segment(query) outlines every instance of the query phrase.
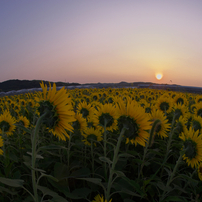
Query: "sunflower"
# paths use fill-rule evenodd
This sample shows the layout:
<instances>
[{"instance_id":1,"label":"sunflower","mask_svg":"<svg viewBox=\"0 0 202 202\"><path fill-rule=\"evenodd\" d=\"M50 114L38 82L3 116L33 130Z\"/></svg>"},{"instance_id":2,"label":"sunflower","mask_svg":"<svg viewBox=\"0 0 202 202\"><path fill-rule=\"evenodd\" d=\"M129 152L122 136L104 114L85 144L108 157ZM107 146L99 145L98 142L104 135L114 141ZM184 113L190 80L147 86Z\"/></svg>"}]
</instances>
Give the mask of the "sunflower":
<instances>
[{"instance_id":1,"label":"sunflower","mask_svg":"<svg viewBox=\"0 0 202 202\"><path fill-rule=\"evenodd\" d=\"M15 119L12 117L8 111L4 111L2 115L0 115L0 132L2 135L2 131L3 132L8 135L12 135L16 127L14 124L16 123Z\"/></svg>"},{"instance_id":2,"label":"sunflower","mask_svg":"<svg viewBox=\"0 0 202 202\"><path fill-rule=\"evenodd\" d=\"M144 99L141 99L138 103L141 107L145 108L145 107L147 103L148 102Z\"/></svg>"},{"instance_id":3,"label":"sunflower","mask_svg":"<svg viewBox=\"0 0 202 202\"><path fill-rule=\"evenodd\" d=\"M94 127L92 128L97 129L98 128L97 123L95 123L94 115L90 117L89 118L87 122L87 127L89 128Z\"/></svg>"},{"instance_id":4,"label":"sunflower","mask_svg":"<svg viewBox=\"0 0 202 202\"><path fill-rule=\"evenodd\" d=\"M189 129L192 123L192 121L194 116L195 115L189 112L188 113L187 117L187 121L186 125L187 129Z\"/></svg>"},{"instance_id":5,"label":"sunflower","mask_svg":"<svg viewBox=\"0 0 202 202\"><path fill-rule=\"evenodd\" d=\"M143 146L145 146L146 141L148 140L149 136L148 130L152 129L151 128L151 122L149 121L149 117L147 113L146 114L144 108L140 107L141 106L136 105L136 102L127 103L125 106L124 101L121 102L117 103L117 109L119 114L118 123L118 127L120 131L121 131L123 127L125 128L124 137L126 137L126 144L130 143L135 145L139 144Z\"/></svg>"},{"instance_id":6,"label":"sunflower","mask_svg":"<svg viewBox=\"0 0 202 202\"><path fill-rule=\"evenodd\" d=\"M26 106L26 100L21 98L19 101L19 104L24 107Z\"/></svg>"},{"instance_id":7,"label":"sunflower","mask_svg":"<svg viewBox=\"0 0 202 202\"><path fill-rule=\"evenodd\" d=\"M117 120L118 116L117 115L117 111L113 104L105 104L104 105L100 105L100 106L96 112L95 110L95 117L94 115L93 120L98 127L98 125L102 127L106 126L106 130L112 131L117 129Z\"/></svg>"},{"instance_id":8,"label":"sunflower","mask_svg":"<svg viewBox=\"0 0 202 202\"><path fill-rule=\"evenodd\" d=\"M174 114L175 118L175 120L179 119L180 116L186 117L188 112L187 106L179 104L177 104L175 103L173 107Z\"/></svg>"},{"instance_id":9,"label":"sunflower","mask_svg":"<svg viewBox=\"0 0 202 202\"><path fill-rule=\"evenodd\" d=\"M91 202L107 202L106 198L104 201L104 197L99 195L100 194L96 195L93 201ZM111 200L108 202L112 202L112 198Z\"/></svg>"},{"instance_id":10,"label":"sunflower","mask_svg":"<svg viewBox=\"0 0 202 202\"><path fill-rule=\"evenodd\" d=\"M202 163L200 163L198 167L198 176L201 181L202 181Z\"/></svg>"},{"instance_id":11,"label":"sunflower","mask_svg":"<svg viewBox=\"0 0 202 202\"><path fill-rule=\"evenodd\" d=\"M74 129L74 131L77 130L77 131L81 131L81 132L85 130L87 127L87 122L85 118L83 118L82 114L78 113L76 114L75 115L76 122L75 120L72 124L72 125Z\"/></svg>"},{"instance_id":12,"label":"sunflower","mask_svg":"<svg viewBox=\"0 0 202 202\"><path fill-rule=\"evenodd\" d=\"M25 128L28 128L30 123L28 119L24 116L19 116L19 118L17 120L17 124L23 125Z\"/></svg>"},{"instance_id":13,"label":"sunflower","mask_svg":"<svg viewBox=\"0 0 202 202\"><path fill-rule=\"evenodd\" d=\"M47 91L47 86L46 84L45 87L43 82L40 84L43 91L43 93L38 95L38 97L36 97L36 100L39 104L38 110L40 114L40 116L46 113L46 115L43 120L43 122L45 125L49 130L51 132L60 139L65 140L65 136L69 138L69 135L68 135L66 130L73 131L73 128L71 124L75 120L74 116L75 114L72 110L71 99L68 98L67 92L65 88L63 87L58 91L57 92L55 83L54 82L53 87L51 90L51 85L49 82L49 91Z\"/></svg>"},{"instance_id":14,"label":"sunflower","mask_svg":"<svg viewBox=\"0 0 202 202\"><path fill-rule=\"evenodd\" d=\"M188 101L187 100L187 99L183 93L179 93L175 95L177 96L174 97L174 103L187 106Z\"/></svg>"},{"instance_id":15,"label":"sunflower","mask_svg":"<svg viewBox=\"0 0 202 202\"><path fill-rule=\"evenodd\" d=\"M96 146L96 142L98 142L102 141L103 137L102 139L102 132L100 130L96 129L95 129L91 127L92 128L87 128L82 135L84 138L84 140L82 140L85 144L90 146L92 141L93 142L94 142L95 147Z\"/></svg>"},{"instance_id":16,"label":"sunflower","mask_svg":"<svg viewBox=\"0 0 202 202\"><path fill-rule=\"evenodd\" d=\"M192 168L197 167L198 165L202 160L202 135L199 135L199 130L195 131L191 128L188 130L187 130L179 136L183 141L183 149L185 152L185 154L183 156L183 161L184 159L189 166L190 164Z\"/></svg>"},{"instance_id":17,"label":"sunflower","mask_svg":"<svg viewBox=\"0 0 202 202\"><path fill-rule=\"evenodd\" d=\"M172 98L170 98L166 96L162 96L158 98L155 104L155 105L157 108L158 109L164 112L165 113L170 113L172 110L173 102Z\"/></svg>"},{"instance_id":18,"label":"sunflower","mask_svg":"<svg viewBox=\"0 0 202 202\"><path fill-rule=\"evenodd\" d=\"M34 108L36 103L35 104L34 99L28 99L26 103L27 106Z\"/></svg>"},{"instance_id":19,"label":"sunflower","mask_svg":"<svg viewBox=\"0 0 202 202\"><path fill-rule=\"evenodd\" d=\"M186 126L188 119L182 116L181 115L177 121L176 120L176 125L175 129L178 134L179 134L186 131L187 127Z\"/></svg>"},{"instance_id":20,"label":"sunflower","mask_svg":"<svg viewBox=\"0 0 202 202\"><path fill-rule=\"evenodd\" d=\"M202 102L198 102L200 103L197 103L193 106L195 106L194 113L195 115L200 116L202 117Z\"/></svg>"},{"instance_id":21,"label":"sunflower","mask_svg":"<svg viewBox=\"0 0 202 202\"><path fill-rule=\"evenodd\" d=\"M152 111L152 103L150 102L146 102L143 108L144 108L146 113L151 113Z\"/></svg>"},{"instance_id":22,"label":"sunflower","mask_svg":"<svg viewBox=\"0 0 202 202\"><path fill-rule=\"evenodd\" d=\"M155 134L156 134L162 138L167 137L169 136L165 133L167 133L169 128L170 128L170 124L169 124L167 119L166 118L166 117L162 111L158 110L153 110L150 116L150 118L154 124L155 120L160 120L160 121L157 125L155 129Z\"/></svg>"},{"instance_id":23,"label":"sunflower","mask_svg":"<svg viewBox=\"0 0 202 202\"><path fill-rule=\"evenodd\" d=\"M191 122L191 126L195 132L196 131L197 131L198 129L200 134L202 131L202 117L194 115Z\"/></svg>"},{"instance_id":24,"label":"sunflower","mask_svg":"<svg viewBox=\"0 0 202 202\"><path fill-rule=\"evenodd\" d=\"M0 148L3 147L3 139L1 135L0 138ZM0 155L4 154L3 153L3 150L1 148L0 150Z\"/></svg>"},{"instance_id":25,"label":"sunflower","mask_svg":"<svg viewBox=\"0 0 202 202\"><path fill-rule=\"evenodd\" d=\"M99 97L100 97L99 94L100 93L95 92L91 94L91 100L94 101L98 101Z\"/></svg>"},{"instance_id":26,"label":"sunflower","mask_svg":"<svg viewBox=\"0 0 202 202\"><path fill-rule=\"evenodd\" d=\"M94 110L95 110L90 104L86 104L88 103L84 101L80 103L79 103L77 107L77 113L81 113L83 117L87 119L88 121L89 117L90 117L94 114Z\"/></svg>"},{"instance_id":27,"label":"sunflower","mask_svg":"<svg viewBox=\"0 0 202 202\"><path fill-rule=\"evenodd\" d=\"M202 102L202 95L196 95L195 100L196 103L198 103Z\"/></svg>"}]
</instances>

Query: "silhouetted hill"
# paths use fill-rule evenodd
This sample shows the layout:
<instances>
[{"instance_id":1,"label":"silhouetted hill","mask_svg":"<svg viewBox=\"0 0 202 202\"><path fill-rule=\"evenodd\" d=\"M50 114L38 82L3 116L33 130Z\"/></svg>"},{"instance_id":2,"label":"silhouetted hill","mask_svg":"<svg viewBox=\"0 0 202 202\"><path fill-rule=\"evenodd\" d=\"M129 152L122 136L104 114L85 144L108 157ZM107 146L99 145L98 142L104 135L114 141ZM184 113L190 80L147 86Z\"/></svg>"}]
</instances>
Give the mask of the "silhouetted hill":
<instances>
[{"instance_id":1,"label":"silhouetted hill","mask_svg":"<svg viewBox=\"0 0 202 202\"><path fill-rule=\"evenodd\" d=\"M1 83L0 84L0 92L6 92L14 90L28 89L35 88L40 88L40 86L41 80L20 80L16 79L14 80L8 80ZM78 83L66 83L60 82L56 82L55 81L57 87L60 86L68 86L81 85ZM47 81L43 81L43 82L49 86L49 82ZM51 86L54 82L50 82L51 84Z\"/></svg>"},{"instance_id":2,"label":"silhouetted hill","mask_svg":"<svg viewBox=\"0 0 202 202\"><path fill-rule=\"evenodd\" d=\"M84 84L74 83L54 82L50 82L51 84L56 83L57 88L58 87L67 86L65 87L70 89L79 88L143 88L158 89L162 89L170 91L170 90L174 91L187 92L194 93L198 93L202 94L202 87L184 86L174 84L170 85L166 84L158 84L150 82L133 82L129 83L124 81L122 81L118 83L88 83ZM23 93L21 92L15 92L17 91L24 90L33 89L39 88L40 90L40 86L41 80L20 80L16 79L14 80L8 80L1 83L0 84L0 92L1 96L5 96L5 95L10 94ZM47 81L42 81L48 86L49 86L49 82Z\"/></svg>"}]
</instances>

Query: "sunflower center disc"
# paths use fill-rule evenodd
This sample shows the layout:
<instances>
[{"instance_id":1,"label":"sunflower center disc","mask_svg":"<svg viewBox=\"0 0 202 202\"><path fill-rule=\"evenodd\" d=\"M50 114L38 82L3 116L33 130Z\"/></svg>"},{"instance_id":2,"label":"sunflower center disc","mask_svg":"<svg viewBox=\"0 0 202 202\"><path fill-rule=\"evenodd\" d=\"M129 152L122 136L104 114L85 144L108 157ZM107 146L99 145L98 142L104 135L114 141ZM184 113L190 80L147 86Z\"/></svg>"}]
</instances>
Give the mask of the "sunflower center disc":
<instances>
[{"instance_id":1,"label":"sunflower center disc","mask_svg":"<svg viewBox=\"0 0 202 202\"><path fill-rule=\"evenodd\" d=\"M139 132L139 127L137 123L132 119L129 117L121 116L118 120L118 124L119 130L122 130L123 127L127 128L126 129L124 135L126 137L131 139L135 139L138 136Z\"/></svg>"},{"instance_id":2,"label":"sunflower center disc","mask_svg":"<svg viewBox=\"0 0 202 202\"><path fill-rule=\"evenodd\" d=\"M188 158L192 159L193 157L194 159L197 153L196 150L196 143L191 140L186 140L184 144L185 150L186 150L185 154Z\"/></svg>"},{"instance_id":3,"label":"sunflower center disc","mask_svg":"<svg viewBox=\"0 0 202 202\"><path fill-rule=\"evenodd\" d=\"M114 118L108 113L103 113L99 118L99 123L104 126L105 122L106 123L106 127L108 127L112 126L112 125L114 122Z\"/></svg>"},{"instance_id":4,"label":"sunflower center disc","mask_svg":"<svg viewBox=\"0 0 202 202\"><path fill-rule=\"evenodd\" d=\"M55 128L55 127L57 124L59 120L57 114L56 110L56 106L55 106L51 103L48 101L43 101L39 103L40 105L38 109L39 113L40 111L40 116L44 114L45 113L46 113L46 117L45 115L43 122L47 127L51 128Z\"/></svg>"},{"instance_id":5,"label":"sunflower center disc","mask_svg":"<svg viewBox=\"0 0 202 202\"><path fill-rule=\"evenodd\" d=\"M9 131L10 125L8 122L4 121L3 120L0 124L0 128L5 132Z\"/></svg>"},{"instance_id":6,"label":"sunflower center disc","mask_svg":"<svg viewBox=\"0 0 202 202\"><path fill-rule=\"evenodd\" d=\"M163 111L167 111L169 108L169 104L166 102L162 102L160 105L160 109Z\"/></svg>"}]
</instances>

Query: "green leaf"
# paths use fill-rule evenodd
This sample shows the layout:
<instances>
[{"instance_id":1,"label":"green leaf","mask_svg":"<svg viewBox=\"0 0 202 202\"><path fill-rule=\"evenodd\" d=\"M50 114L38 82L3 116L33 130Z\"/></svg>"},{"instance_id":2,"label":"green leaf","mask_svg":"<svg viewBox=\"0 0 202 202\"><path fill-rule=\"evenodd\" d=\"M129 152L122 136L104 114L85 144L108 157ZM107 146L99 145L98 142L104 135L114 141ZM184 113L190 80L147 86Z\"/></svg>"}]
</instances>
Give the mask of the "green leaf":
<instances>
[{"instance_id":1,"label":"green leaf","mask_svg":"<svg viewBox=\"0 0 202 202\"><path fill-rule=\"evenodd\" d=\"M126 177L124 173L120 171L114 171L115 175L116 173L118 177Z\"/></svg>"},{"instance_id":2,"label":"green leaf","mask_svg":"<svg viewBox=\"0 0 202 202\"><path fill-rule=\"evenodd\" d=\"M18 179L12 179L1 177L0 178L0 182L6 185L13 187L22 187L24 182L24 180Z\"/></svg>"},{"instance_id":3,"label":"green leaf","mask_svg":"<svg viewBox=\"0 0 202 202\"><path fill-rule=\"evenodd\" d=\"M41 173L41 175L48 178L54 180L52 181L58 182L59 180L51 175L46 175L48 174Z\"/></svg>"},{"instance_id":4,"label":"green leaf","mask_svg":"<svg viewBox=\"0 0 202 202\"><path fill-rule=\"evenodd\" d=\"M122 153L117 156L119 157L133 157L135 156L127 153Z\"/></svg>"},{"instance_id":5,"label":"green leaf","mask_svg":"<svg viewBox=\"0 0 202 202\"><path fill-rule=\"evenodd\" d=\"M29 168L31 168L31 158L32 157L28 156L23 155L24 164Z\"/></svg>"},{"instance_id":6,"label":"green leaf","mask_svg":"<svg viewBox=\"0 0 202 202\"><path fill-rule=\"evenodd\" d=\"M170 170L165 167L164 166L164 170L168 173L168 176L171 176L172 172Z\"/></svg>"},{"instance_id":7,"label":"green leaf","mask_svg":"<svg viewBox=\"0 0 202 202\"><path fill-rule=\"evenodd\" d=\"M174 201L172 202L181 201L185 201L176 196L170 196L168 197L163 201L167 202Z\"/></svg>"},{"instance_id":8,"label":"green leaf","mask_svg":"<svg viewBox=\"0 0 202 202\"><path fill-rule=\"evenodd\" d=\"M181 192L186 193L188 192L186 191L181 187L175 184L172 185L174 185L174 189L180 190Z\"/></svg>"},{"instance_id":9,"label":"green leaf","mask_svg":"<svg viewBox=\"0 0 202 202\"><path fill-rule=\"evenodd\" d=\"M68 149L66 147L58 145L49 145L47 146L43 146L38 149L39 150L51 150L64 149Z\"/></svg>"},{"instance_id":10,"label":"green leaf","mask_svg":"<svg viewBox=\"0 0 202 202\"><path fill-rule=\"evenodd\" d=\"M44 157L42 157L42 156L37 154L36 157L36 158L40 159L44 159ZM32 153L31 152L27 152L27 155L28 153L31 157L32 155Z\"/></svg>"},{"instance_id":11,"label":"green leaf","mask_svg":"<svg viewBox=\"0 0 202 202\"><path fill-rule=\"evenodd\" d=\"M100 185L102 180L99 178L76 178L82 180L83 180L94 183L95 184L96 184Z\"/></svg>"},{"instance_id":12,"label":"green leaf","mask_svg":"<svg viewBox=\"0 0 202 202\"><path fill-rule=\"evenodd\" d=\"M82 177L86 177L90 175L90 170L88 168L84 167L82 167L82 168L77 170L73 172L72 172L70 176L75 178Z\"/></svg>"},{"instance_id":13,"label":"green leaf","mask_svg":"<svg viewBox=\"0 0 202 202\"><path fill-rule=\"evenodd\" d=\"M124 202L136 202L130 199L124 199Z\"/></svg>"},{"instance_id":14,"label":"green leaf","mask_svg":"<svg viewBox=\"0 0 202 202\"><path fill-rule=\"evenodd\" d=\"M75 189L72 193L68 192L67 193L67 189L64 194L66 195L66 197L73 199L83 199L87 197L91 192L91 190L87 188L78 188L80 189Z\"/></svg>"},{"instance_id":15,"label":"green leaf","mask_svg":"<svg viewBox=\"0 0 202 202\"><path fill-rule=\"evenodd\" d=\"M30 134L32 134L32 131L31 130L27 128L22 125L18 124L13 124L17 127L20 128L26 132Z\"/></svg>"},{"instance_id":16,"label":"green leaf","mask_svg":"<svg viewBox=\"0 0 202 202\"><path fill-rule=\"evenodd\" d=\"M109 164L112 164L112 162L109 158L102 156L103 157L99 157L100 161L105 162Z\"/></svg>"},{"instance_id":17,"label":"green leaf","mask_svg":"<svg viewBox=\"0 0 202 202\"><path fill-rule=\"evenodd\" d=\"M76 189L71 193L75 195L76 195L80 198L86 198L91 192L92 191L88 188L84 188L86 187L82 188Z\"/></svg>"},{"instance_id":18,"label":"green leaf","mask_svg":"<svg viewBox=\"0 0 202 202\"><path fill-rule=\"evenodd\" d=\"M180 178L188 180L187 183L191 183L195 186L198 186L196 185L200 182L198 180L192 179L194 178L187 176L189 175L181 174L179 176Z\"/></svg>"},{"instance_id":19,"label":"green leaf","mask_svg":"<svg viewBox=\"0 0 202 202\"><path fill-rule=\"evenodd\" d=\"M140 198L141 198L141 195L140 195L136 193L134 192L136 191L132 191L119 184L115 183L112 185L113 189L114 187L117 193L119 192L128 194L132 196L136 196Z\"/></svg>"},{"instance_id":20,"label":"green leaf","mask_svg":"<svg viewBox=\"0 0 202 202\"><path fill-rule=\"evenodd\" d=\"M139 193L139 194L144 195L144 193L141 189L139 185L139 183L135 182L137 181L131 180L130 179L126 177L122 177L123 180L127 181L127 183L129 183L134 189L135 190Z\"/></svg>"},{"instance_id":21,"label":"green leaf","mask_svg":"<svg viewBox=\"0 0 202 202\"><path fill-rule=\"evenodd\" d=\"M6 192L7 193L13 195L15 195L19 193L12 190L11 192L9 189L8 189L4 187L1 187L0 185L0 193L2 193L2 194Z\"/></svg>"},{"instance_id":22,"label":"green leaf","mask_svg":"<svg viewBox=\"0 0 202 202\"><path fill-rule=\"evenodd\" d=\"M51 201L56 202L69 202L67 200L60 196L55 192L51 190L46 187L40 186L38 184L37 188L41 191L42 191L42 192L44 196L47 195L54 197L51 199Z\"/></svg>"},{"instance_id":23,"label":"green leaf","mask_svg":"<svg viewBox=\"0 0 202 202\"><path fill-rule=\"evenodd\" d=\"M64 164L60 163L56 163L54 166L54 175L57 179L61 180L69 177L69 175L68 166Z\"/></svg>"},{"instance_id":24,"label":"green leaf","mask_svg":"<svg viewBox=\"0 0 202 202\"><path fill-rule=\"evenodd\" d=\"M170 186L166 187L163 182L161 182L161 181L157 183L157 185L160 189L164 191L164 190L168 192L170 192L172 189Z\"/></svg>"}]
</instances>

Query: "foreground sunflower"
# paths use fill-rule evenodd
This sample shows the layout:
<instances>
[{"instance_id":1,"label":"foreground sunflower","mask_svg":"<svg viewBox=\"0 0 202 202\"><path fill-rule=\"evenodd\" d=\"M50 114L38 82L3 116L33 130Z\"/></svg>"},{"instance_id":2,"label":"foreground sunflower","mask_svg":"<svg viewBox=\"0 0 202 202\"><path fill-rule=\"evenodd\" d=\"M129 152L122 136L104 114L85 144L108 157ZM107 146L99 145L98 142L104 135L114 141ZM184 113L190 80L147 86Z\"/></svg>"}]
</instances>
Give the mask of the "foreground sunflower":
<instances>
[{"instance_id":1,"label":"foreground sunflower","mask_svg":"<svg viewBox=\"0 0 202 202\"><path fill-rule=\"evenodd\" d=\"M11 116L9 112L6 109L6 112L5 110L1 116L0 114L0 134L4 133L3 132L8 135L12 135L16 127L14 124L16 123L15 119Z\"/></svg>"},{"instance_id":2,"label":"foreground sunflower","mask_svg":"<svg viewBox=\"0 0 202 202\"><path fill-rule=\"evenodd\" d=\"M0 138L0 148L3 147L3 140L1 135ZM1 148L0 150L0 155L4 154L3 153L3 150Z\"/></svg>"},{"instance_id":3,"label":"foreground sunflower","mask_svg":"<svg viewBox=\"0 0 202 202\"><path fill-rule=\"evenodd\" d=\"M149 133L147 131L151 129L151 122L149 121L149 117L148 115L143 108L137 105L136 102L133 102L125 104L123 100L122 102L117 103L117 109L119 114L118 123L118 127L120 131L124 128L125 128L124 137L126 137L126 144L131 143L131 144L135 144L136 147L138 143L144 147L149 137Z\"/></svg>"},{"instance_id":4,"label":"foreground sunflower","mask_svg":"<svg viewBox=\"0 0 202 202\"><path fill-rule=\"evenodd\" d=\"M55 83L54 82L53 87L51 90L51 85L49 82L49 91L47 91L47 85L44 86L44 85L43 81L40 85L43 91L43 93L38 95L40 96L35 98L37 99L36 100L39 104L38 110L41 116L45 113L47 114L43 120L43 123L49 130L51 132L60 139L65 140L65 136L66 137L70 138L66 130L73 131L73 128L71 123L75 121L74 115L73 108L71 104L71 99L68 98L67 92L65 88L63 87L58 91L57 92Z\"/></svg>"},{"instance_id":5,"label":"foreground sunflower","mask_svg":"<svg viewBox=\"0 0 202 202\"><path fill-rule=\"evenodd\" d=\"M190 127L189 131L188 129L184 134L183 131L179 137L183 140L183 150L185 150L185 154L183 156L183 161L184 159L189 166L190 164L192 168L197 167L202 160L202 135L199 135L199 130L196 131L196 132Z\"/></svg>"}]
</instances>

